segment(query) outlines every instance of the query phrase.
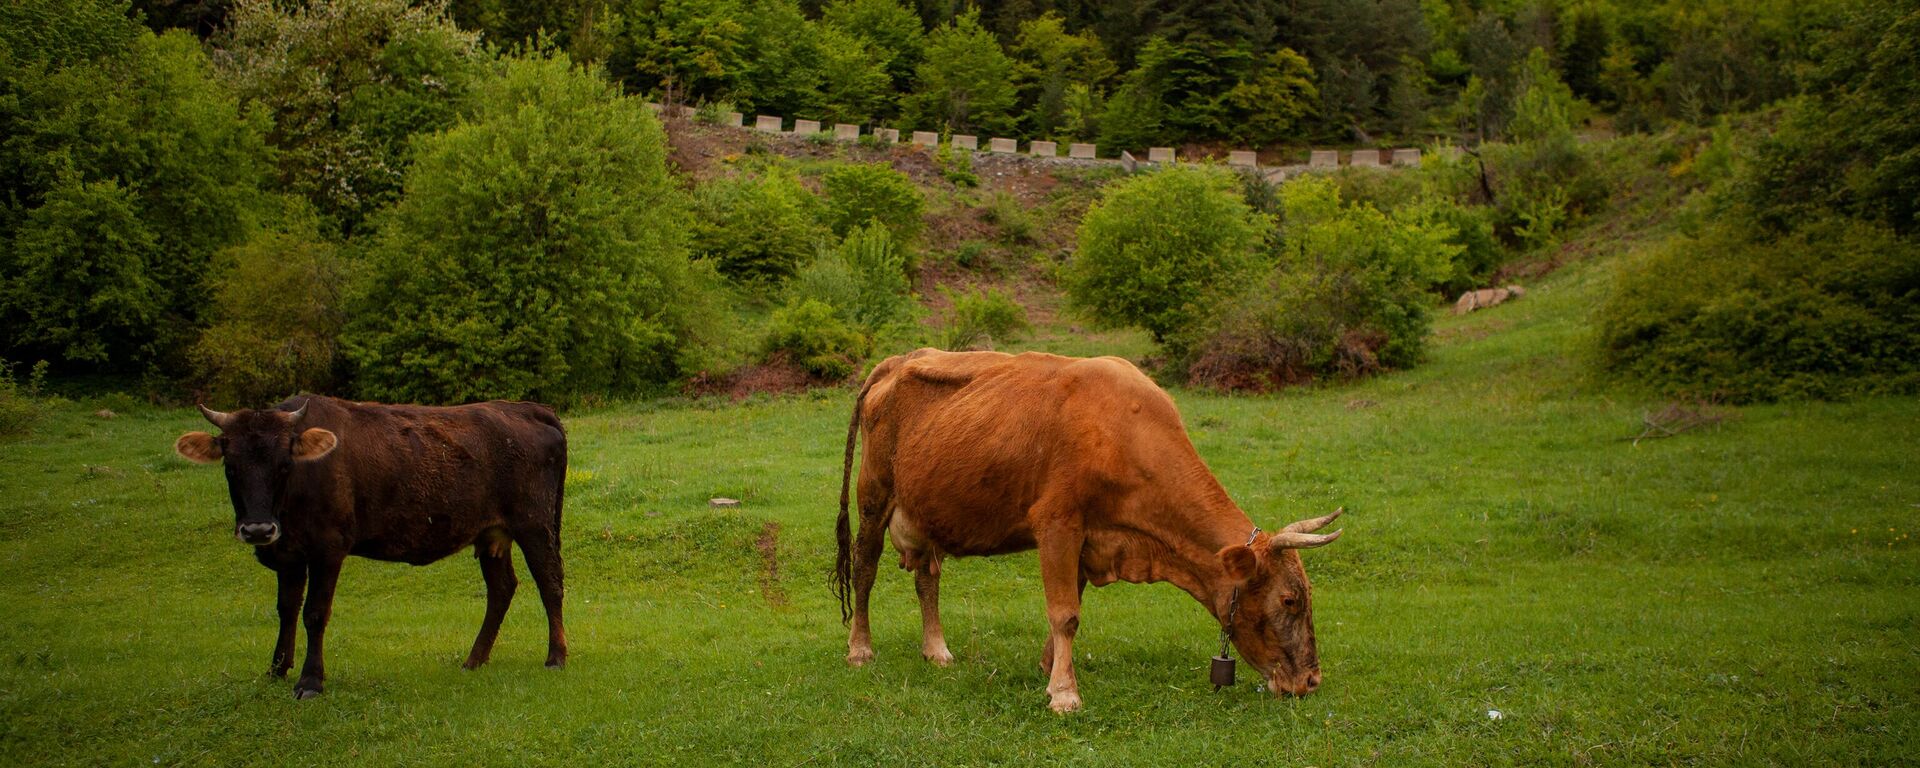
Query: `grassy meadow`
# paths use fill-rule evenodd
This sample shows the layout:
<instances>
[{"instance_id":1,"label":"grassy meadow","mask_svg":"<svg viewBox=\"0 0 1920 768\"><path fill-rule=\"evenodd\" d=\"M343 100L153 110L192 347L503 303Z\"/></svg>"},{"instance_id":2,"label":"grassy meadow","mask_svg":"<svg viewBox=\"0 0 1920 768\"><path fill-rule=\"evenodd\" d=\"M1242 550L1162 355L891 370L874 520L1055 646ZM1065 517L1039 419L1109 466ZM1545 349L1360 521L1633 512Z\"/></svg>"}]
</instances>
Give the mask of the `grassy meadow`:
<instances>
[{"instance_id":1,"label":"grassy meadow","mask_svg":"<svg viewBox=\"0 0 1920 768\"><path fill-rule=\"evenodd\" d=\"M1574 352L1608 273L1602 265L1574 265L1513 304L1440 323L1429 365L1363 383L1252 397L1174 391L1196 444L1238 503L1266 527L1346 506L1342 541L1308 554L1326 684L1307 699L1276 699L1243 683L1216 694L1204 683L1217 629L1202 608L1168 584L1089 589L1077 648L1085 712L1052 715L1037 663L1046 628L1034 556L949 561L942 604L957 664L942 670L921 661L910 577L887 567L875 593L875 663L845 667L845 634L826 584L850 390L744 402L629 404L567 414L573 452L564 529L571 663L548 672L538 597L526 576L488 667L459 669L485 607L479 570L464 554L424 568L350 559L328 638L328 694L302 703L265 673L274 633L273 578L235 541L221 473L172 456L174 436L206 425L191 409L130 408L102 420L96 402L69 403L0 453L0 765L1135 764L1139 765L1902 764L1920 743L1920 585L1920 401L1898 398L1737 408L1719 426L1633 443L1655 401L1590 382ZM1036 345L1079 353L1144 351L1140 339L1051 330ZM745 500L739 509L708 509L713 495Z\"/></svg>"}]
</instances>

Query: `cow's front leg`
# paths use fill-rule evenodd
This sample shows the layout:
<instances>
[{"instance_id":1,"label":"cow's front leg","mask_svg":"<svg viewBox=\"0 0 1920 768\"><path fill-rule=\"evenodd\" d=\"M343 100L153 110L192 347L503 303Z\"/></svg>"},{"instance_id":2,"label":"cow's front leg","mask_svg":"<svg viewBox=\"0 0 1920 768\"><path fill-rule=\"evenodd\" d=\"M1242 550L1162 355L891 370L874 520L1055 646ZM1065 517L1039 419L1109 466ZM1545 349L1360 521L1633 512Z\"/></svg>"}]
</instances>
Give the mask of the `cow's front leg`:
<instances>
[{"instance_id":1,"label":"cow's front leg","mask_svg":"<svg viewBox=\"0 0 1920 768\"><path fill-rule=\"evenodd\" d=\"M1079 559L1084 537L1078 526L1063 523L1048 530L1036 532L1045 594L1050 635L1048 644L1052 651L1048 688L1051 709L1060 714L1082 708L1072 661L1072 641L1079 625L1080 595L1078 582L1080 577Z\"/></svg>"},{"instance_id":2,"label":"cow's front leg","mask_svg":"<svg viewBox=\"0 0 1920 768\"><path fill-rule=\"evenodd\" d=\"M1054 662L1054 644L1051 631L1040 658L1040 665L1044 675L1051 676ZM1078 580L1078 589L1077 594L1082 600L1087 581L1083 574Z\"/></svg>"},{"instance_id":3,"label":"cow's front leg","mask_svg":"<svg viewBox=\"0 0 1920 768\"><path fill-rule=\"evenodd\" d=\"M307 566L303 563L279 566L276 570L278 581L277 609L279 620L279 633L270 666L270 675L283 678L292 667L295 648L295 632L300 615L307 578Z\"/></svg>"},{"instance_id":4,"label":"cow's front leg","mask_svg":"<svg viewBox=\"0 0 1920 768\"><path fill-rule=\"evenodd\" d=\"M325 629L330 616L331 607L346 548L339 548L340 554L329 553L313 560L308 567L309 592L304 611L304 618L308 636L308 645L301 675L294 689L294 696L298 699L310 698L324 693L324 677L323 650Z\"/></svg>"}]
</instances>

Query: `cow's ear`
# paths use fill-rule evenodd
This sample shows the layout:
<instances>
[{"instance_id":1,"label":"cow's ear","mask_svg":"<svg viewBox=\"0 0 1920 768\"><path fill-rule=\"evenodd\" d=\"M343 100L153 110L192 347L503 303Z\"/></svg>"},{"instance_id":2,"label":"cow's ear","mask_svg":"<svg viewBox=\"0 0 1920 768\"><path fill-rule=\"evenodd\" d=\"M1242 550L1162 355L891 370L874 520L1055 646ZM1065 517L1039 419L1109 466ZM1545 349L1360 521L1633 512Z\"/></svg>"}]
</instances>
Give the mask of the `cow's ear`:
<instances>
[{"instance_id":1,"label":"cow's ear","mask_svg":"<svg viewBox=\"0 0 1920 768\"><path fill-rule=\"evenodd\" d=\"M1242 545L1234 545L1221 549L1218 554L1228 577L1236 581L1242 582L1251 580L1257 571L1257 556L1250 547Z\"/></svg>"},{"instance_id":2,"label":"cow's ear","mask_svg":"<svg viewBox=\"0 0 1920 768\"><path fill-rule=\"evenodd\" d=\"M191 461L204 464L219 462L222 457L222 451L216 438L205 432L195 431L186 433L177 439L174 448L177 454Z\"/></svg>"},{"instance_id":3,"label":"cow's ear","mask_svg":"<svg viewBox=\"0 0 1920 768\"><path fill-rule=\"evenodd\" d=\"M311 428L304 431L296 441L293 453L295 459L301 461L313 461L324 457L334 450L338 443L338 439L334 432L319 428Z\"/></svg>"}]
</instances>

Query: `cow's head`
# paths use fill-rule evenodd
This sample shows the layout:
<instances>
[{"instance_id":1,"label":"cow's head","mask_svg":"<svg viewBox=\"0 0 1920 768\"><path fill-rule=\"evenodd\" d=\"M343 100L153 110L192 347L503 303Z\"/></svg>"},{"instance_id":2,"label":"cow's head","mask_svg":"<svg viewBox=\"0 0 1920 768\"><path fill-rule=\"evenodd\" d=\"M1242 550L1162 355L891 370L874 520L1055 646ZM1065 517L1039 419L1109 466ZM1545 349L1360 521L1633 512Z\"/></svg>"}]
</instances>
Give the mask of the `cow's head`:
<instances>
[{"instance_id":1,"label":"cow's head","mask_svg":"<svg viewBox=\"0 0 1920 768\"><path fill-rule=\"evenodd\" d=\"M1341 532L1323 535L1314 533L1342 514L1338 510L1327 516L1292 523L1276 533L1257 535L1250 544L1225 547L1219 553L1230 588L1239 587L1238 607L1233 616L1229 634L1244 658L1266 678L1269 687L1277 696L1283 692L1302 697L1319 686L1321 678L1312 619L1310 586L1297 550L1322 546L1335 540Z\"/></svg>"},{"instance_id":2,"label":"cow's head","mask_svg":"<svg viewBox=\"0 0 1920 768\"><path fill-rule=\"evenodd\" d=\"M175 441L175 451L183 457L199 463L223 462L236 518L235 537L243 543L259 546L270 545L281 536L281 514L289 476L295 462L312 461L328 455L339 443L335 434L325 429L300 427L307 406L292 412L242 409L228 414L199 406L204 416L221 430L219 437L203 432L188 432Z\"/></svg>"}]
</instances>

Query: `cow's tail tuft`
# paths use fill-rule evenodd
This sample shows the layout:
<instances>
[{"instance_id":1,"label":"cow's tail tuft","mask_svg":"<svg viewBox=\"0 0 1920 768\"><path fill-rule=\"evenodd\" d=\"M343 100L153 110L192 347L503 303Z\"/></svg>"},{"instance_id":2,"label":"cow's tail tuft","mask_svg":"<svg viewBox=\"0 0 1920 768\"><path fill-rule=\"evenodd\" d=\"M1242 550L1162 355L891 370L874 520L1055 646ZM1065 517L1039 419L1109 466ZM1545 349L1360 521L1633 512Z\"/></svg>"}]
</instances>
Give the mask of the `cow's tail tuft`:
<instances>
[{"instance_id":1,"label":"cow's tail tuft","mask_svg":"<svg viewBox=\"0 0 1920 768\"><path fill-rule=\"evenodd\" d=\"M833 591L839 601L843 624L850 622L852 611L851 579L852 575L851 551L853 542L850 521L851 474L864 405L864 400L873 383L869 380L863 383L855 403L847 434L843 466L843 480L836 529L838 551L833 578Z\"/></svg>"}]
</instances>

